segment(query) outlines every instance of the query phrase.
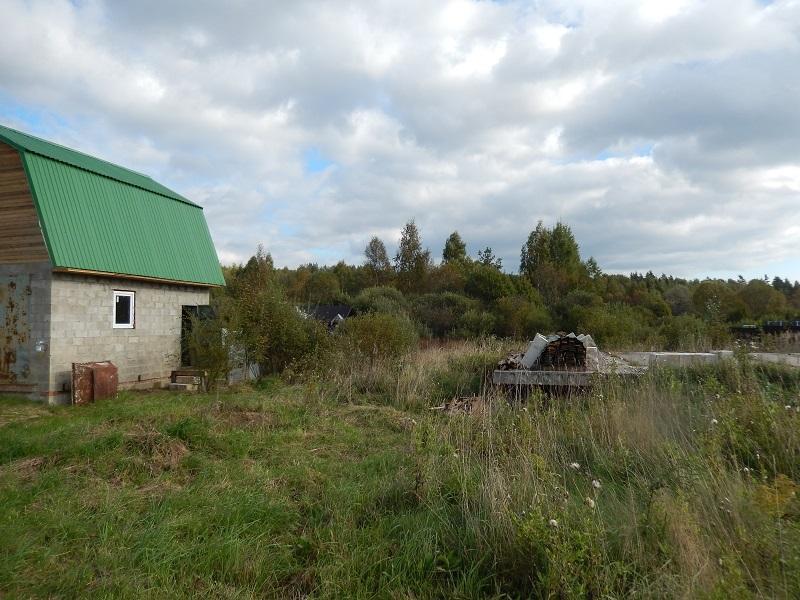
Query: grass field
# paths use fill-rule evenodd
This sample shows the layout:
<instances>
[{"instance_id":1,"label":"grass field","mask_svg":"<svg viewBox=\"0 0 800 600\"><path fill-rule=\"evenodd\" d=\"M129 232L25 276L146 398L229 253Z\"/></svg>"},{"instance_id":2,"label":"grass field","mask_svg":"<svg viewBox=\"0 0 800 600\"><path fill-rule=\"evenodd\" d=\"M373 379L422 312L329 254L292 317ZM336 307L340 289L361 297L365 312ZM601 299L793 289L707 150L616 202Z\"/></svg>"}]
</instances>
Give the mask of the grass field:
<instances>
[{"instance_id":1,"label":"grass field","mask_svg":"<svg viewBox=\"0 0 800 600\"><path fill-rule=\"evenodd\" d=\"M116 400L85 407L47 407L22 400L0 399L0 596L19 597L444 598L591 597L800 597L800 377L797 372L742 364L703 370L654 372L636 383L611 381L584 394L562 399L533 394L523 406L511 407L483 384L482 375L501 349L468 345L447 349L427 349L395 365L349 365L286 382L270 379L256 388L218 394L124 393ZM457 393L481 393L485 408L472 414L448 415L427 408Z\"/></svg>"}]
</instances>

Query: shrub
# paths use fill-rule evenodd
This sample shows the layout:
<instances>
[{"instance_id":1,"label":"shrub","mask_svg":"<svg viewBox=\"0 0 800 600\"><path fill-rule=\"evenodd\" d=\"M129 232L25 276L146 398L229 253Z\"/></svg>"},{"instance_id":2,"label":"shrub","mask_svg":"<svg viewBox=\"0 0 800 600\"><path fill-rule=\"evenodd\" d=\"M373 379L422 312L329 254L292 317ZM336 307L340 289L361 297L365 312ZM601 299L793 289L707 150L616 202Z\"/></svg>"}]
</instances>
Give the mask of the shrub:
<instances>
[{"instance_id":1,"label":"shrub","mask_svg":"<svg viewBox=\"0 0 800 600\"><path fill-rule=\"evenodd\" d=\"M683 315L667 320L660 330L660 333L664 340L664 345L667 350L675 351L679 350L690 351L695 351L707 349L710 343L708 328L705 322L693 315Z\"/></svg>"},{"instance_id":2,"label":"shrub","mask_svg":"<svg viewBox=\"0 0 800 600\"><path fill-rule=\"evenodd\" d=\"M359 313L374 313L405 314L407 311L407 301L401 292L393 287L378 286L365 289L354 298L353 303L353 308Z\"/></svg>"},{"instance_id":3,"label":"shrub","mask_svg":"<svg viewBox=\"0 0 800 600\"><path fill-rule=\"evenodd\" d=\"M494 267L485 265L478 263L474 263L471 267L466 280L465 290L469 295L479 299L486 303L490 303L503 296L514 295L514 286L510 276L503 273Z\"/></svg>"},{"instance_id":4,"label":"shrub","mask_svg":"<svg viewBox=\"0 0 800 600\"><path fill-rule=\"evenodd\" d=\"M310 355L327 339L327 333L324 327L316 320L304 318L294 306L285 300L281 289L275 286L270 286L242 296L237 303L234 319L237 342L245 352L247 362L255 363L259 365L261 375L281 372L292 363Z\"/></svg>"},{"instance_id":5,"label":"shrub","mask_svg":"<svg viewBox=\"0 0 800 600\"><path fill-rule=\"evenodd\" d=\"M452 334L457 327L460 318L469 310L477 307L477 302L462 295L450 292L438 294L426 294L417 298L413 302L412 311L415 319L436 337L444 337Z\"/></svg>"},{"instance_id":6,"label":"shrub","mask_svg":"<svg viewBox=\"0 0 800 600\"><path fill-rule=\"evenodd\" d=\"M407 317L381 313L359 315L347 320L337 329L337 334L344 347L372 360L399 356L407 352L414 347L418 340L418 336L414 325Z\"/></svg>"},{"instance_id":7,"label":"shrub","mask_svg":"<svg viewBox=\"0 0 800 600\"><path fill-rule=\"evenodd\" d=\"M228 374L233 366L232 362L233 350L231 343L233 339L224 325L223 319L218 315L210 319L203 319L192 316L192 326L187 341L192 366L207 372L204 384L206 391L215 389L219 380L226 380Z\"/></svg>"},{"instance_id":8,"label":"shrub","mask_svg":"<svg viewBox=\"0 0 800 600\"><path fill-rule=\"evenodd\" d=\"M459 320L458 326L454 335L465 338L480 338L491 334L495 326L495 317L489 312L477 308L473 308L464 313Z\"/></svg>"},{"instance_id":9,"label":"shrub","mask_svg":"<svg viewBox=\"0 0 800 600\"><path fill-rule=\"evenodd\" d=\"M646 342L646 336L652 331L649 326L645 315L641 311L629 306L620 304L612 304L603 306L584 308L577 307L574 312L576 317L576 328L583 332L589 332L599 344L612 348L620 348Z\"/></svg>"},{"instance_id":10,"label":"shrub","mask_svg":"<svg viewBox=\"0 0 800 600\"><path fill-rule=\"evenodd\" d=\"M521 296L500 297L495 306L495 313L497 317L495 327L495 331L499 336L520 339L530 339L538 332L549 332L552 327L551 318L546 308L531 301Z\"/></svg>"}]
</instances>

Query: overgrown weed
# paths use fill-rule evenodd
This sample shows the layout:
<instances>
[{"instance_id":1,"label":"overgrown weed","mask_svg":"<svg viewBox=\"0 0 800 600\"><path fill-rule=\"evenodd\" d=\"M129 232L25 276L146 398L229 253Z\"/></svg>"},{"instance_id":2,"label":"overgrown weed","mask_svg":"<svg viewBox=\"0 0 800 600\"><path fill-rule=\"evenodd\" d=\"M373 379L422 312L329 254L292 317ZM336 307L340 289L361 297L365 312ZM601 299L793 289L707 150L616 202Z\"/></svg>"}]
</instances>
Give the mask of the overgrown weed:
<instances>
[{"instance_id":1,"label":"overgrown weed","mask_svg":"<svg viewBox=\"0 0 800 600\"><path fill-rule=\"evenodd\" d=\"M638 380L609 379L592 390L569 397L531 396L521 409L512 409L501 398L489 397L496 410L437 420L425 434L428 460L425 465L426 501L450 523L453 546L467 555L477 548L484 564L491 565L500 589L512 596L718 596L728 593L789 597L800 595L800 525L797 494L800 418L796 408L798 389L795 375L732 362L713 369L656 370Z\"/></svg>"},{"instance_id":2,"label":"overgrown weed","mask_svg":"<svg viewBox=\"0 0 800 600\"><path fill-rule=\"evenodd\" d=\"M681 370L657 369L636 380L610 377L592 389L566 395L532 393L514 398L489 385L493 363L509 349L502 342L490 340L435 345L390 361L358 362L347 356L237 391L194 395L122 394L118 400L85 407L28 411L16 401L0 408L0 593L21 597L134 596L145 590L170 596L293 597L538 598L545 597L800 597L800 399L798 372L739 360L715 367ZM455 396L478 396L480 409L455 413L427 410Z\"/></svg>"}]
</instances>

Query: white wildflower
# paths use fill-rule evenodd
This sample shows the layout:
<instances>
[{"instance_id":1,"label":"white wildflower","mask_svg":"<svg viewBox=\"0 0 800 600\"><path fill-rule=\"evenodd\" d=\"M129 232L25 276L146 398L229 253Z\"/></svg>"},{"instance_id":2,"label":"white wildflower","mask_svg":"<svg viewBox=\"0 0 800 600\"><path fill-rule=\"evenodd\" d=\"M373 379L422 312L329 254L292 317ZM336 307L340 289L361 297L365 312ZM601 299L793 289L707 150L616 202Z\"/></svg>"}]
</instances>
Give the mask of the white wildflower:
<instances>
[{"instance_id":1,"label":"white wildflower","mask_svg":"<svg viewBox=\"0 0 800 600\"><path fill-rule=\"evenodd\" d=\"M550 519L549 521L549 525L552 527L557 528L558 526L558 521L555 519Z\"/></svg>"},{"instance_id":2,"label":"white wildflower","mask_svg":"<svg viewBox=\"0 0 800 600\"><path fill-rule=\"evenodd\" d=\"M791 410L791 405L785 405L785 410Z\"/></svg>"},{"instance_id":3,"label":"white wildflower","mask_svg":"<svg viewBox=\"0 0 800 600\"><path fill-rule=\"evenodd\" d=\"M587 497L585 500L588 507L592 509L596 508L595 507L595 501L591 498Z\"/></svg>"},{"instance_id":4,"label":"white wildflower","mask_svg":"<svg viewBox=\"0 0 800 600\"><path fill-rule=\"evenodd\" d=\"M749 474L750 472L750 468L748 467L744 467L743 469L744 473Z\"/></svg>"},{"instance_id":5,"label":"white wildflower","mask_svg":"<svg viewBox=\"0 0 800 600\"><path fill-rule=\"evenodd\" d=\"M592 480L592 485L594 489L600 489L601 487L601 483L600 481L595 479L596 480Z\"/></svg>"},{"instance_id":6,"label":"white wildflower","mask_svg":"<svg viewBox=\"0 0 800 600\"><path fill-rule=\"evenodd\" d=\"M716 418L712 418L711 423L712 425L716 425L718 424L718 420Z\"/></svg>"},{"instance_id":7,"label":"white wildflower","mask_svg":"<svg viewBox=\"0 0 800 600\"><path fill-rule=\"evenodd\" d=\"M571 468L574 470L579 470L580 468L580 464L576 462L572 462L570 465L570 469Z\"/></svg>"}]
</instances>

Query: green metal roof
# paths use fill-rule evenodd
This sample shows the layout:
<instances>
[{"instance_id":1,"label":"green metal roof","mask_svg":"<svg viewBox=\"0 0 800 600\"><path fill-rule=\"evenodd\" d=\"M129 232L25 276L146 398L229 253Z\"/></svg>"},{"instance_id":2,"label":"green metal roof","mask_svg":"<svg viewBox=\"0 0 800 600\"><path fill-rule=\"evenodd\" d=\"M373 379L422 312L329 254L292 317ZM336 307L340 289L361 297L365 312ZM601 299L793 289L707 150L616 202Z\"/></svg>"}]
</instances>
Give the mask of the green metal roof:
<instances>
[{"instance_id":1,"label":"green metal roof","mask_svg":"<svg viewBox=\"0 0 800 600\"><path fill-rule=\"evenodd\" d=\"M76 269L214 285L225 285L219 263L201 207L141 174L0 125L0 139L19 150L26 171L53 268Z\"/></svg>"}]
</instances>

